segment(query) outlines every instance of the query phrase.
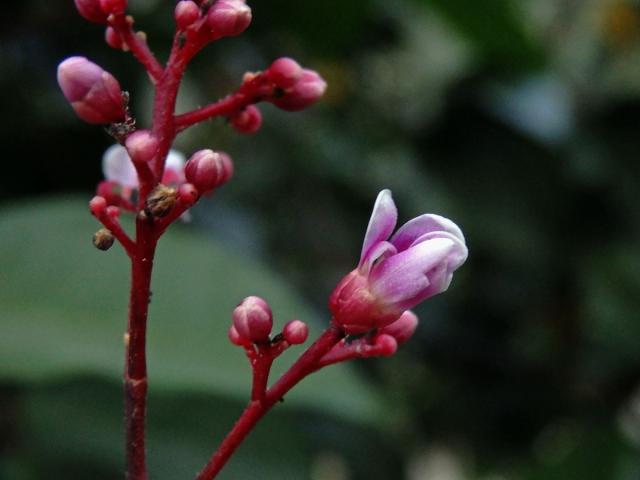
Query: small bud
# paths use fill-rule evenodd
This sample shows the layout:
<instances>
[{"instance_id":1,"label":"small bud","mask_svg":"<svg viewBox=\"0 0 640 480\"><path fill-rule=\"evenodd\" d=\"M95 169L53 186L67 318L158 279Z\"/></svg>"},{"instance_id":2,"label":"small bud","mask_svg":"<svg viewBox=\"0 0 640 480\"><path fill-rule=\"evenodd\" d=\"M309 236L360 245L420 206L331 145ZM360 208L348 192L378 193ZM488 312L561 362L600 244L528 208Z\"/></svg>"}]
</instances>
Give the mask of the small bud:
<instances>
[{"instance_id":1,"label":"small bud","mask_svg":"<svg viewBox=\"0 0 640 480\"><path fill-rule=\"evenodd\" d=\"M381 334L376 337L374 341L374 345L378 351L379 355L384 356L390 356L394 354L397 350L398 344L395 338L390 335L385 334Z\"/></svg>"},{"instance_id":2,"label":"small bud","mask_svg":"<svg viewBox=\"0 0 640 480\"><path fill-rule=\"evenodd\" d=\"M84 18L91 22L102 24L106 24L107 22L108 14L103 11L100 4L100 0L75 0L75 4L78 11Z\"/></svg>"},{"instance_id":3,"label":"small bud","mask_svg":"<svg viewBox=\"0 0 640 480\"><path fill-rule=\"evenodd\" d=\"M186 180L194 185L200 193L206 194L229 180L233 172L233 165L228 155L207 149L195 152L186 163L184 171Z\"/></svg>"},{"instance_id":4,"label":"small bud","mask_svg":"<svg viewBox=\"0 0 640 480\"><path fill-rule=\"evenodd\" d=\"M112 218L118 218L120 215L120 208L116 206L111 205L107 207L106 212L107 215Z\"/></svg>"},{"instance_id":5,"label":"small bud","mask_svg":"<svg viewBox=\"0 0 640 480\"><path fill-rule=\"evenodd\" d=\"M304 69L300 79L290 88L285 90L281 96L274 96L270 101L275 105L284 110L291 111L296 111L304 109L318 101L325 92L327 85L317 72L312 70Z\"/></svg>"},{"instance_id":6,"label":"small bud","mask_svg":"<svg viewBox=\"0 0 640 480\"><path fill-rule=\"evenodd\" d=\"M113 27L110 26L105 29L105 40L108 45L112 48L118 50L122 50L124 46L124 43L121 37L118 33Z\"/></svg>"},{"instance_id":7,"label":"small bud","mask_svg":"<svg viewBox=\"0 0 640 480\"><path fill-rule=\"evenodd\" d=\"M396 339L398 345L405 343L414 333L418 324L418 318L414 313L409 310L407 310L396 320L392 323L384 327L380 331L380 333L390 335Z\"/></svg>"},{"instance_id":8,"label":"small bud","mask_svg":"<svg viewBox=\"0 0 640 480\"><path fill-rule=\"evenodd\" d=\"M241 0L217 0L209 9L207 15L207 24L212 31L213 38L218 39L223 37L236 36L242 33L250 24L252 17L251 9Z\"/></svg>"},{"instance_id":9,"label":"small bud","mask_svg":"<svg viewBox=\"0 0 640 480\"><path fill-rule=\"evenodd\" d=\"M127 7L127 0L100 0L100 5L103 11L108 14L123 14Z\"/></svg>"},{"instance_id":10,"label":"small bud","mask_svg":"<svg viewBox=\"0 0 640 480\"><path fill-rule=\"evenodd\" d=\"M285 339L288 343L293 345L297 344L301 344L305 342L308 337L309 332L308 327L305 323L299 320L291 320L284 325L283 331L283 335Z\"/></svg>"},{"instance_id":11,"label":"small bud","mask_svg":"<svg viewBox=\"0 0 640 480\"><path fill-rule=\"evenodd\" d=\"M184 30L196 21L200 16L200 9L194 1L190 0L182 0L177 3L174 12L175 20L180 30Z\"/></svg>"},{"instance_id":12,"label":"small bud","mask_svg":"<svg viewBox=\"0 0 640 480\"><path fill-rule=\"evenodd\" d=\"M57 79L65 97L71 104L77 115L88 123L99 124L107 124L124 121L125 116L125 108L123 98L123 93L117 80L110 73L83 57L69 57L58 66Z\"/></svg>"},{"instance_id":13,"label":"small bud","mask_svg":"<svg viewBox=\"0 0 640 480\"><path fill-rule=\"evenodd\" d=\"M259 109L253 105L249 105L237 114L230 118L230 123L237 132L244 134L252 134L258 131L262 124L262 115Z\"/></svg>"},{"instance_id":14,"label":"small bud","mask_svg":"<svg viewBox=\"0 0 640 480\"><path fill-rule=\"evenodd\" d=\"M104 251L109 250L112 246L115 239L112 233L106 228L102 228L95 233L93 237L93 245L98 249Z\"/></svg>"},{"instance_id":15,"label":"small bud","mask_svg":"<svg viewBox=\"0 0 640 480\"><path fill-rule=\"evenodd\" d=\"M233 313L233 325L240 336L256 343L263 343L268 341L273 324L273 319L272 312L267 302L261 298L256 296L251 296L244 299L235 309Z\"/></svg>"},{"instance_id":16,"label":"small bud","mask_svg":"<svg viewBox=\"0 0 640 480\"><path fill-rule=\"evenodd\" d=\"M148 130L137 130L126 138L125 145L128 155L134 163L145 163L152 160L158 148L158 139Z\"/></svg>"},{"instance_id":17,"label":"small bud","mask_svg":"<svg viewBox=\"0 0 640 480\"><path fill-rule=\"evenodd\" d=\"M239 346L243 346L245 343L245 339L241 336L233 325L229 329L228 333L228 337L232 344Z\"/></svg>"},{"instance_id":18,"label":"small bud","mask_svg":"<svg viewBox=\"0 0 640 480\"><path fill-rule=\"evenodd\" d=\"M302 77L303 71L302 67L293 59L287 57L283 57L274 61L271 65L265 72L265 74L270 81L278 88L287 89L293 87L300 79Z\"/></svg>"},{"instance_id":19,"label":"small bud","mask_svg":"<svg viewBox=\"0 0 640 480\"><path fill-rule=\"evenodd\" d=\"M197 201L199 197L199 193L195 186L189 183L185 183L179 186L178 193L180 201L188 205L192 205Z\"/></svg>"},{"instance_id":20,"label":"small bud","mask_svg":"<svg viewBox=\"0 0 640 480\"><path fill-rule=\"evenodd\" d=\"M160 184L148 195L146 202L145 213L150 216L155 217L163 217L170 213L170 212L175 206L177 199L177 189Z\"/></svg>"},{"instance_id":21,"label":"small bud","mask_svg":"<svg viewBox=\"0 0 640 480\"><path fill-rule=\"evenodd\" d=\"M99 216L104 212L107 207L107 201L103 196L95 195L89 203L89 208L91 212L95 217Z\"/></svg>"}]
</instances>

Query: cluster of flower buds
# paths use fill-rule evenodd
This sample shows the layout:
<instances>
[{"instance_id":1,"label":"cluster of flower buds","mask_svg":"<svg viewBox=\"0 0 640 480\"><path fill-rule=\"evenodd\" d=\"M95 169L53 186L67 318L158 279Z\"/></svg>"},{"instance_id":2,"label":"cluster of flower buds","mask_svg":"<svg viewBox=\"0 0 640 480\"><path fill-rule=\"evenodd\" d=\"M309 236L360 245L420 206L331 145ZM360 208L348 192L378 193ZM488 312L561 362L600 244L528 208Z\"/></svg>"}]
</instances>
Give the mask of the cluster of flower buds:
<instances>
[{"instance_id":1,"label":"cluster of flower buds","mask_svg":"<svg viewBox=\"0 0 640 480\"><path fill-rule=\"evenodd\" d=\"M273 316L271 308L265 300L256 296L251 296L244 299L235 309L232 316L232 325L229 331L229 339L233 344L251 349L254 344L259 346L276 349L278 354L290 345L303 344L306 340L309 333L308 326L300 320L291 320L285 324L281 333L272 337L271 333L273 328Z\"/></svg>"},{"instance_id":2,"label":"cluster of flower buds","mask_svg":"<svg viewBox=\"0 0 640 480\"><path fill-rule=\"evenodd\" d=\"M121 88L119 83L114 76L86 58L77 56L68 58L59 65L57 73L57 79L64 95L78 116L86 122L94 124L108 124L126 121L126 97Z\"/></svg>"},{"instance_id":3,"label":"cluster of flower buds","mask_svg":"<svg viewBox=\"0 0 640 480\"><path fill-rule=\"evenodd\" d=\"M318 101L325 92L327 84L316 71L302 68L295 60L286 57L282 57L274 61L264 73L264 75L274 86L273 94L268 100L279 108L289 111L297 111L308 107Z\"/></svg>"}]
</instances>

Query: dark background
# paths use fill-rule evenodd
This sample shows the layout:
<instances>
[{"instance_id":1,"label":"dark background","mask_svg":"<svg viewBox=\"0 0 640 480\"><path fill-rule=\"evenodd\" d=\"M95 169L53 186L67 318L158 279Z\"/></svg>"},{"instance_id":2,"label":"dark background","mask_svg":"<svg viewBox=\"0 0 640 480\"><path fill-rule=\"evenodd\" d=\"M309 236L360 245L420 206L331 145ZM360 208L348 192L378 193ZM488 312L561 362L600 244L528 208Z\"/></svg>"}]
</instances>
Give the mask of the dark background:
<instances>
[{"instance_id":1,"label":"dark background","mask_svg":"<svg viewBox=\"0 0 640 480\"><path fill-rule=\"evenodd\" d=\"M464 230L471 254L447 293L416 308L421 320L417 335L391 359L364 361L310 378L255 431L221 478L299 479L518 480L637 480L640 476L640 167L638 159L640 116L640 6L636 1L472 0L323 1L255 0L253 24L244 36L220 41L203 51L189 70L179 102L181 112L222 96L235 87L245 71L263 69L277 56L289 55L321 73L330 85L322 103L295 115L264 106L265 125L256 136L239 136L220 120L196 127L179 138L176 146L188 154L200 148L223 149L235 159L235 180L195 207L192 222L169 231L159 250L150 325L150 478L191 478L242 409L249 387L249 371L242 354L225 340L231 309L244 295L259 294L270 300L280 325L295 315L321 328L327 320L326 298L340 277L354 267L375 195L383 188L392 188L402 222L427 211L452 217ZM78 120L55 85L55 67L66 56L83 54L112 72L130 93L140 125L147 125L152 92L148 80L132 57L104 46L102 27L84 22L70 2L12 1L0 19L1 144L4 152L0 180L0 478L14 480L48 478L122 478L120 373L122 332L126 313L127 267L121 251L97 252L89 244L96 225L85 206L101 176L100 157L111 141L105 133ZM165 59L172 32L172 1L131 0L131 9L157 55Z\"/></svg>"}]
</instances>

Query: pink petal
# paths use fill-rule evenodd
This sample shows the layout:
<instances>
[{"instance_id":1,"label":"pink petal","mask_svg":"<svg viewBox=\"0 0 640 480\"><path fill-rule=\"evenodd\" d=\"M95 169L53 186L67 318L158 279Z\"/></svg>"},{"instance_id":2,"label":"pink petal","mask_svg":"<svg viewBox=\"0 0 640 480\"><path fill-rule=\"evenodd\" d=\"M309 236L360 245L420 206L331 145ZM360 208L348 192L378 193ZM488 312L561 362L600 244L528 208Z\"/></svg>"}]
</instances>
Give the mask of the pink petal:
<instances>
[{"instance_id":1,"label":"pink petal","mask_svg":"<svg viewBox=\"0 0 640 480\"><path fill-rule=\"evenodd\" d=\"M439 215L433 214L424 214L409 221L399 228L390 240L399 251L405 250L411 246L416 239L430 232L441 231L447 232L458 238L464 244L465 240L461 230L455 223L448 219Z\"/></svg>"},{"instance_id":2,"label":"pink petal","mask_svg":"<svg viewBox=\"0 0 640 480\"><path fill-rule=\"evenodd\" d=\"M372 270L370 277L372 293L384 303L402 311L413 307L423 300L443 291L449 286L454 269L449 260L458 258L461 244L449 238L435 238L416 245L377 264Z\"/></svg>"},{"instance_id":3,"label":"pink petal","mask_svg":"<svg viewBox=\"0 0 640 480\"><path fill-rule=\"evenodd\" d=\"M378 194L368 226L363 244L361 255L360 265L362 265L370 249L379 242L387 240L395 227L397 219L397 210L392 198L391 191L386 188Z\"/></svg>"}]
</instances>

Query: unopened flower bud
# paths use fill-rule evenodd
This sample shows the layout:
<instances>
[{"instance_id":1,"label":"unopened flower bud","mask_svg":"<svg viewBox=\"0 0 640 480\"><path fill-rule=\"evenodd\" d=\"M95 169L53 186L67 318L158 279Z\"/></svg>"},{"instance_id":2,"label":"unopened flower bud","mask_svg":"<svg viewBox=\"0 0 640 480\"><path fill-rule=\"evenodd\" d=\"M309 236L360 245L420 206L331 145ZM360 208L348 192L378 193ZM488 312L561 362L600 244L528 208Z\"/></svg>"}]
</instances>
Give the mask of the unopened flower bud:
<instances>
[{"instance_id":1,"label":"unopened flower bud","mask_svg":"<svg viewBox=\"0 0 640 480\"><path fill-rule=\"evenodd\" d=\"M309 332L308 327L305 323L299 320L291 320L284 325L283 331L283 335L285 339L288 343L293 345L297 344L301 344L305 342L308 337Z\"/></svg>"},{"instance_id":2,"label":"unopened flower bud","mask_svg":"<svg viewBox=\"0 0 640 480\"><path fill-rule=\"evenodd\" d=\"M235 326L232 325L229 330L228 333L228 337L232 344L239 346L243 346L245 343L245 339L238 332L235 327Z\"/></svg>"},{"instance_id":3,"label":"unopened flower bud","mask_svg":"<svg viewBox=\"0 0 640 480\"><path fill-rule=\"evenodd\" d=\"M104 212L107 207L107 202L105 198L96 194L89 203L89 208L91 212L95 217L99 216Z\"/></svg>"},{"instance_id":4,"label":"unopened flower bud","mask_svg":"<svg viewBox=\"0 0 640 480\"><path fill-rule=\"evenodd\" d=\"M296 111L304 109L318 101L322 96L326 90L327 84L318 73L312 70L304 69L300 78L292 87L283 91L280 96L276 95L270 101L281 109L289 111Z\"/></svg>"},{"instance_id":5,"label":"unopened flower bud","mask_svg":"<svg viewBox=\"0 0 640 480\"><path fill-rule=\"evenodd\" d=\"M102 228L95 233L93 237L93 245L98 249L104 251L109 250L112 246L115 239L112 233L106 228Z\"/></svg>"},{"instance_id":6,"label":"unopened flower bud","mask_svg":"<svg viewBox=\"0 0 640 480\"><path fill-rule=\"evenodd\" d=\"M155 217L165 217L174 207L177 200L177 189L160 184L149 194L146 200L146 204L145 213L150 216Z\"/></svg>"},{"instance_id":7,"label":"unopened flower bud","mask_svg":"<svg viewBox=\"0 0 640 480\"><path fill-rule=\"evenodd\" d=\"M187 162L184 170L185 178L197 188L200 193L205 194L226 182L231 176L233 172L233 165L228 155L207 149L195 152Z\"/></svg>"},{"instance_id":8,"label":"unopened flower bud","mask_svg":"<svg viewBox=\"0 0 640 480\"><path fill-rule=\"evenodd\" d=\"M244 134L252 134L258 131L262 124L262 115L259 109L255 105L250 105L229 119L230 123L237 132Z\"/></svg>"},{"instance_id":9,"label":"unopened flower bud","mask_svg":"<svg viewBox=\"0 0 640 480\"><path fill-rule=\"evenodd\" d=\"M195 186L189 183L185 183L179 186L178 193L180 201L186 204L191 205L197 201L199 197L199 193Z\"/></svg>"},{"instance_id":10,"label":"unopened flower bud","mask_svg":"<svg viewBox=\"0 0 640 480\"><path fill-rule=\"evenodd\" d=\"M125 110L122 91L118 82L110 73L104 70L99 66L83 57L69 57L58 66L57 79L65 97L71 104L77 115L88 123L99 124L107 124L124 121L125 116Z\"/></svg>"},{"instance_id":11,"label":"unopened flower bud","mask_svg":"<svg viewBox=\"0 0 640 480\"><path fill-rule=\"evenodd\" d=\"M105 41L110 47L118 50L122 50L124 46L124 43L120 35L113 27L110 26L105 29Z\"/></svg>"},{"instance_id":12,"label":"unopened flower bud","mask_svg":"<svg viewBox=\"0 0 640 480\"><path fill-rule=\"evenodd\" d=\"M256 343L263 343L268 341L273 324L273 319L272 312L267 302L261 298L256 296L251 296L244 299L235 309L233 313L233 325L240 336Z\"/></svg>"},{"instance_id":13,"label":"unopened flower bud","mask_svg":"<svg viewBox=\"0 0 640 480\"><path fill-rule=\"evenodd\" d=\"M294 86L300 79L302 77L303 71L302 67L293 59L287 57L283 57L274 61L268 69L264 72L268 79L277 87L283 89L287 89Z\"/></svg>"},{"instance_id":14,"label":"unopened flower bud","mask_svg":"<svg viewBox=\"0 0 640 480\"><path fill-rule=\"evenodd\" d=\"M397 350L398 344L395 338L390 335L385 334L381 334L376 337L374 341L374 345L378 351L378 354L382 356L390 356L394 354Z\"/></svg>"},{"instance_id":15,"label":"unopened flower bud","mask_svg":"<svg viewBox=\"0 0 640 480\"><path fill-rule=\"evenodd\" d=\"M127 7L127 0L100 0L100 5L103 11L108 14L123 14Z\"/></svg>"},{"instance_id":16,"label":"unopened flower bud","mask_svg":"<svg viewBox=\"0 0 640 480\"><path fill-rule=\"evenodd\" d=\"M75 0L75 4L78 11L83 17L89 21L102 24L106 24L108 15L102 8L99 0Z\"/></svg>"},{"instance_id":17,"label":"unopened flower bud","mask_svg":"<svg viewBox=\"0 0 640 480\"><path fill-rule=\"evenodd\" d=\"M148 130L137 130L126 138L125 145L128 155L134 163L145 163L152 160L158 148L158 139Z\"/></svg>"},{"instance_id":18,"label":"unopened flower bud","mask_svg":"<svg viewBox=\"0 0 640 480\"><path fill-rule=\"evenodd\" d=\"M106 213L109 217L114 218L114 219L119 217L121 212L119 207L114 205L111 205L106 208Z\"/></svg>"},{"instance_id":19,"label":"unopened flower bud","mask_svg":"<svg viewBox=\"0 0 640 480\"><path fill-rule=\"evenodd\" d=\"M177 3L174 12L175 20L180 30L184 30L196 21L200 16L200 9L194 1L190 0L182 0Z\"/></svg>"},{"instance_id":20,"label":"unopened flower bud","mask_svg":"<svg viewBox=\"0 0 640 480\"><path fill-rule=\"evenodd\" d=\"M214 39L218 39L223 37L236 36L242 33L250 24L252 17L252 13L250 7L241 0L217 0L209 9L207 15L207 24L211 30Z\"/></svg>"},{"instance_id":21,"label":"unopened flower bud","mask_svg":"<svg viewBox=\"0 0 640 480\"><path fill-rule=\"evenodd\" d=\"M380 333L390 335L396 339L398 345L405 343L414 333L418 324L418 318L411 310L407 310L396 320L392 323L384 327L380 331Z\"/></svg>"}]
</instances>

